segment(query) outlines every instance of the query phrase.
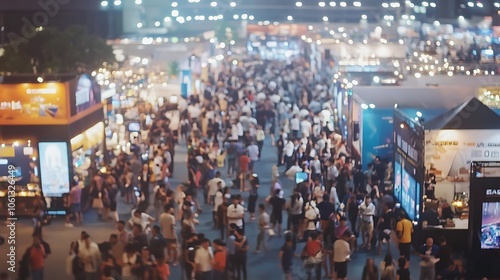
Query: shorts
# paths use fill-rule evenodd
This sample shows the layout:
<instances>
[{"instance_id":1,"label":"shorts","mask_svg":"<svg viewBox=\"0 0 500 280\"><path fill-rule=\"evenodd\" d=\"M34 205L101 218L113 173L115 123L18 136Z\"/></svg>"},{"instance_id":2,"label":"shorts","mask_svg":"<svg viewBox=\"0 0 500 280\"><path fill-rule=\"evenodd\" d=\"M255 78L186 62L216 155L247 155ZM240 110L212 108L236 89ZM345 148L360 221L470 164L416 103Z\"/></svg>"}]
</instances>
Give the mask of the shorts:
<instances>
[{"instance_id":1,"label":"shorts","mask_svg":"<svg viewBox=\"0 0 500 280\"><path fill-rule=\"evenodd\" d=\"M374 227L373 222L368 223L366 222L361 222L360 227L360 231L363 233L367 233L372 234L374 229Z\"/></svg>"},{"instance_id":2,"label":"shorts","mask_svg":"<svg viewBox=\"0 0 500 280\"><path fill-rule=\"evenodd\" d=\"M70 208L71 212L71 214L76 215L74 214L81 213L81 204L79 203L72 203Z\"/></svg>"},{"instance_id":3,"label":"shorts","mask_svg":"<svg viewBox=\"0 0 500 280\"><path fill-rule=\"evenodd\" d=\"M383 241L384 240L389 241L391 240L390 236L391 235L384 232L386 230L382 229L380 231L379 229L378 239L379 241Z\"/></svg>"},{"instance_id":4,"label":"shorts","mask_svg":"<svg viewBox=\"0 0 500 280\"><path fill-rule=\"evenodd\" d=\"M177 244L177 240L175 239L165 239L165 243L167 246L171 246L173 244Z\"/></svg>"},{"instance_id":5,"label":"shorts","mask_svg":"<svg viewBox=\"0 0 500 280\"><path fill-rule=\"evenodd\" d=\"M271 224L282 224L283 220L283 217L281 212L279 213L272 213L270 219Z\"/></svg>"},{"instance_id":6,"label":"shorts","mask_svg":"<svg viewBox=\"0 0 500 280\"><path fill-rule=\"evenodd\" d=\"M334 270L337 274L337 278L345 278L347 275L347 262L335 262L334 266Z\"/></svg>"}]
</instances>

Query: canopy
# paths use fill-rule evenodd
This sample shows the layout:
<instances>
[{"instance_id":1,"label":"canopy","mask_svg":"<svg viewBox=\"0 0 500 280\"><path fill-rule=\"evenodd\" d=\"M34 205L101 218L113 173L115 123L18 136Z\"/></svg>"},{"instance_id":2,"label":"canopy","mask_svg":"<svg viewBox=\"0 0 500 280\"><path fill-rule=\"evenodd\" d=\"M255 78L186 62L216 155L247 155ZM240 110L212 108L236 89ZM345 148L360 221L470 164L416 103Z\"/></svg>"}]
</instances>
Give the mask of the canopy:
<instances>
[{"instance_id":1,"label":"canopy","mask_svg":"<svg viewBox=\"0 0 500 280\"><path fill-rule=\"evenodd\" d=\"M500 116L498 115L492 110L475 97L473 97L464 103L424 123L425 130L462 129L500 129Z\"/></svg>"}]
</instances>

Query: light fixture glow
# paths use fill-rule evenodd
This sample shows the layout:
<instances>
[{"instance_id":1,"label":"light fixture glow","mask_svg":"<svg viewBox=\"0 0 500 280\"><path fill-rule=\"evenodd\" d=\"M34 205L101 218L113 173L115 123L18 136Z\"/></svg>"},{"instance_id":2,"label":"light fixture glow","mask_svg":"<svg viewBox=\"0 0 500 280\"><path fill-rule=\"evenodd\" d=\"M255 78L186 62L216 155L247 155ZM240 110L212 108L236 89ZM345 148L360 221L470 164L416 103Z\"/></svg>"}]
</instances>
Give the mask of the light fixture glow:
<instances>
[{"instance_id":1,"label":"light fixture glow","mask_svg":"<svg viewBox=\"0 0 500 280\"><path fill-rule=\"evenodd\" d=\"M368 19L367 18L367 15L364 14L360 17L364 20Z\"/></svg>"},{"instance_id":2,"label":"light fixture glow","mask_svg":"<svg viewBox=\"0 0 500 280\"><path fill-rule=\"evenodd\" d=\"M317 4L321 7L325 7L326 5L326 3L324 2L320 2Z\"/></svg>"},{"instance_id":3,"label":"light fixture glow","mask_svg":"<svg viewBox=\"0 0 500 280\"><path fill-rule=\"evenodd\" d=\"M297 2L294 4L298 7L302 7L302 2Z\"/></svg>"},{"instance_id":4,"label":"light fixture glow","mask_svg":"<svg viewBox=\"0 0 500 280\"><path fill-rule=\"evenodd\" d=\"M230 7L236 7L236 2L231 2L230 5Z\"/></svg>"},{"instance_id":5,"label":"light fixture glow","mask_svg":"<svg viewBox=\"0 0 500 280\"><path fill-rule=\"evenodd\" d=\"M155 22L155 27L158 27L162 24L158 21Z\"/></svg>"},{"instance_id":6,"label":"light fixture glow","mask_svg":"<svg viewBox=\"0 0 500 280\"><path fill-rule=\"evenodd\" d=\"M361 7L362 6L361 2L357 1L355 1L354 3L353 1L353 6L357 7Z\"/></svg>"},{"instance_id":7,"label":"light fixture glow","mask_svg":"<svg viewBox=\"0 0 500 280\"><path fill-rule=\"evenodd\" d=\"M143 26L144 25L140 22L138 23L137 24L137 28L142 28Z\"/></svg>"},{"instance_id":8,"label":"light fixture glow","mask_svg":"<svg viewBox=\"0 0 500 280\"><path fill-rule=\"evenodd\" d=\"M466 4L470 7L474 7L474 3L473 2L469 2Z\"/></svg>"},{"instance_id":9,"label":"light fixture glow","mask_svg":"<svg viewBox=\"0 0 500 280\"><path fill-rule=\"evenodd\" d=\"M137 5L141 5L142 4L142 0L135 0L135 4Z\"/></svg>"},{"instance_id":10,"label":"light fixture glow","mask_svg":"<svg viewBox=\"0 0 500 280\"><path fill-rule=\"evenodd\" d=\"M37 80L40 84L41 83L45 80L41 77L38 77Z\"/></svg>"},{"instance_id":11,"label":"light fixture glow","mask_svg":"<svg viewBox=\"0 0 500 280\"><path fill-rule=\"evenodd\" d=\"M255 17L252 15L250 15L249 18L249 20L254 20Z\"/></svg>"},{"instance_id":12,"label":"light fixture glow","mask_svg":"<svg viewBox=\"0 0 500 280\"><path fill-rule=\"evenodd\" d=\"M115 6L120 6L122 3L123 2L119 0L115 0L114 3Z\"/></svg>"},{"instance_id":13,"label":"light fixture glow","mask_svg":"<svg viewBox=\"0 0 500 280\"><path fill-rule=\"evenodd\" d=\"M335 7L336 6L336 2L332 2L334 1L330 2L329 3L329 4L331 7Z\"/></svg>"},{"instance_id":14,"label":"light fixture glow","mask_svg":"<svg viewBox=\"0 0 500 280\"><path fill-rule=\"evenodd\" d=\"M366 104L364 103L360 105L362 109L367 109L370 107Z\"/></svg>"},{"instance_id":15,"label":"light fixture glow","mask_svg":"<svg viewBox=\"0 0 500 280\"><path fill-rule=\"evenodd\" d=\"M327 22L329 20L327 16L324 16L323 19L323 21Z\"/></svg>"},{"instance_id":16,"label":"light fixture glow","mask_svg":"<svg viewBox=\"0 0 500 280\"><path fill-rule=\"evenodd\" d=\"M241 17L241 19L245 20L248 19L248 15L247 14L243 14Z\"/></svg>"},{"instance_id":17,"label":"light fixture glow","mask_svg":"<svg viewBox=\"0 0 500 280\"><path fill-rule=\"evenodd\" d=\"M369 106L372 110L373 109L376 107L375 104L369 104Z\"/></svg>"},{"instance_id":18,"label":"light fixture glow","mask_svg":"<svg viewBox=\"0 0 500 280\"><path fill-rule=\"evenodd\" d=\"M178 2L172 2L171 5L171 7L175 7L174 8L178 6Z\"/></svg>"},{"instance_id":19,"label":"light fixture glow","mask_svg":"<svg viewBox=\"0 0 500 280\"><path fill-rule=\"evenodd\" d=\"M345 2L340 2L340 6L342 7L346 7L347 5L347 3Z\"/></svg>"},{"instance_id":20,"label":"light fixture glow","mask_svg":"<svg viewBox=\"0 0 500 280\"><path fill-rule=\"evenodd\" d=\"M422 113L419 111L416 112L417 117L420 117L418 118L422 117Z\"/></svg>"},{"instance_id":21,"label":"light fixture glow","mask_svg":"<svg viewBox=\"0 0 500 280\"><path fill-rule=\"evenodd\" d=\"M176 17L180 16L179 15L179 11L177 10L172 10L171 15L171 16Z\"/></svg>"},{"instance_id":22,"label":"light fixture glow","mask_svg":"<svg viewBox=\"0 0 500 280\"><path fill-rule=\"evenodd\" d=\"M211 7L215 7L219 4L218 3L214 1L210 3Z\"/></svg>"},{"instance_id":23,"label":"light fixture glow","mask_svg":"<svg viewBox=\"0 0 500 280\"><path fill-rule=\"evenodd\" d=\"M293 16L289 15L288 17L287 15L287 20L292 21L293 20Z\"/></svg>"},{"instance_id":24,"label":"light fixture glow","mask_svg":"<svg viewBox=\"0 0 500 280\"><path fill-rule=\"evenodd\" d=\"M101 4L102 7L107 7L109 3L107 2L109 1L102 1Z\"/></svg>"}]
</instances>

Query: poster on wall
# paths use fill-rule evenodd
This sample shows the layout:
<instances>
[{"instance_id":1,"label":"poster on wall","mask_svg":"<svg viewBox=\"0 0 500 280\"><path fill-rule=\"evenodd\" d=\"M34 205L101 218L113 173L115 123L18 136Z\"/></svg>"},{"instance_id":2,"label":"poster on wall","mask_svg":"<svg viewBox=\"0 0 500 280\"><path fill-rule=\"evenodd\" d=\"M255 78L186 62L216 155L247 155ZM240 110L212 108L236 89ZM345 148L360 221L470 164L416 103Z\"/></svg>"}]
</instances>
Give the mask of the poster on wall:
<instances>
[{"instance_id":1,"label":"poster on wall","mask_svg":"<svg viewBox=\"0 0 500 280\"><path fill-rule=\"evenodd\" d=\"M0 125L23 125L27 124L34 125L57 124L65 124L68 118L67 101L66 95L67 91L66 85L62 83L24 83L22 84L2 84L0 87Z\"/></svg>"},{"instance_id":2,"label":"poster on wall","mask_svg":"<svg viewBox=\"0 0 500 280\"><path fill-rule=\"evenodd\" d=\"M39 154L42 192L43 191L45 197L62 197L63 193L68 193L70 189L68 151L68 146L66 142L39 142Z\"/></svg>"},{"instance_id":3,"label":"poster on wall","mask_svg":"<svg viewBox=\"0 0 500 280\"><path fill-rule=\"evenodd\" d=\"M500 160L500 133L496 130L437 130L435 131L427 131L425 135L425 141L426 145L425 156L426 167L430 173L435 174L438 181L461 182L465 182L469 181L469 167L472 161L496 161Z\"/></svg>"}]
</instances>

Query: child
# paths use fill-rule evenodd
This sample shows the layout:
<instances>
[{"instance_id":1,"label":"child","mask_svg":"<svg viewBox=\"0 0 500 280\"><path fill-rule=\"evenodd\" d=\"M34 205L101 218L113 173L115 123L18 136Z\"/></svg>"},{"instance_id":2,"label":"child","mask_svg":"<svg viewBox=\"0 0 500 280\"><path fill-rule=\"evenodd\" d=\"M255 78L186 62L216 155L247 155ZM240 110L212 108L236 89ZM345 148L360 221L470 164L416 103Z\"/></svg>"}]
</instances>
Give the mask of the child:
<instances>
[{"instance_id":1,"label":"child","mask_svg":"<svg viewBox=\"0 0 500 280\"><path fill-rule=\"evenodd\" d=\"M165 262L165 258L166 257L162 256L156 261L158 262L157 266L158 274L158 278L162 280L168 280L168 279L170 275L170 270L169 265Z\"/></svg>"}]
</instances>

